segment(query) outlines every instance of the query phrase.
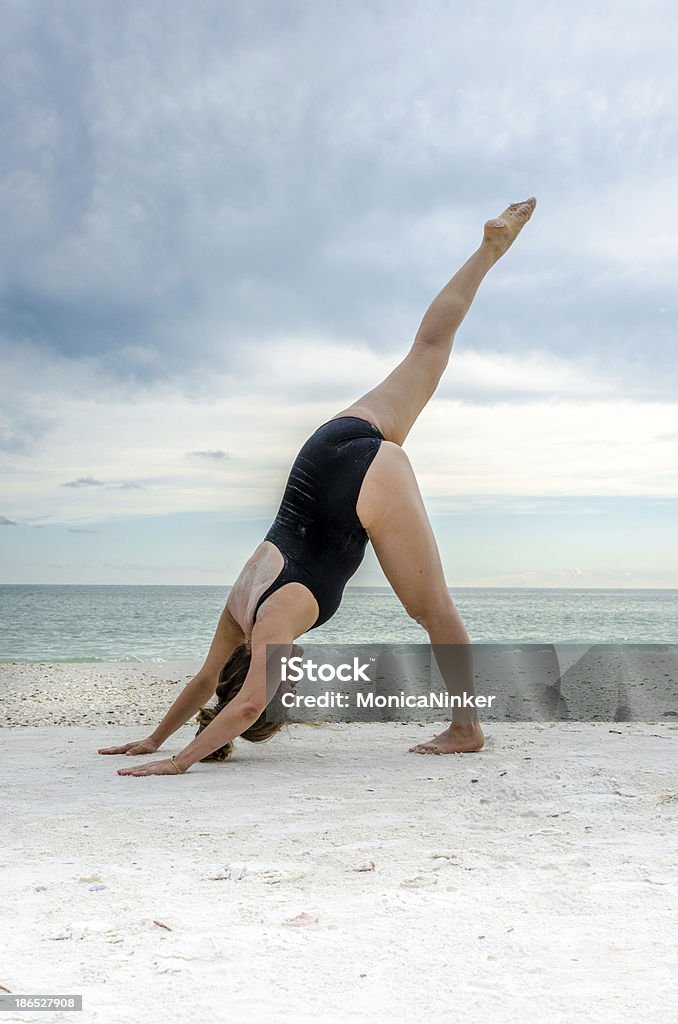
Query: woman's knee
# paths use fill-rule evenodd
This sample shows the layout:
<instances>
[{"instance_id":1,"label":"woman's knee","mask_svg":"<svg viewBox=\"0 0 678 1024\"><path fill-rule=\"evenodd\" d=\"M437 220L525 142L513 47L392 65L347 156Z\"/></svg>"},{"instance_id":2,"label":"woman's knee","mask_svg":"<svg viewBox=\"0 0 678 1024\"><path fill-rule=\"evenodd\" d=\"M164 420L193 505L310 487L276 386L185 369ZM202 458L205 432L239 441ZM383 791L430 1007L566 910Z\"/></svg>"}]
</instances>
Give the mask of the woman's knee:
<instances>
[{"instance_id":1,"label":"woman's knee","mask_svg":"<svg viewBox=\"0 0 678 1024\"><path fill-rule=\"evenodd\" d=\"M469 638L460 615L449 594L445 594L438 597L423 608L415 610L415 614L409 613L427 632L429 636L438 642L457 643L469 643Z\"/></svg>"},{"instance_id":2,"label":"woman's knee","mask_svg":"<svg viewBox=\"0 0 678 1024\"><path fill-rule=\"evenodd\" d=\"M429 596L425 602L406 608L407 614L427 631L438 626L450 621L454 613L454 606L451 598L447 593L434 596Z\"/></svg>"}]
</instances>

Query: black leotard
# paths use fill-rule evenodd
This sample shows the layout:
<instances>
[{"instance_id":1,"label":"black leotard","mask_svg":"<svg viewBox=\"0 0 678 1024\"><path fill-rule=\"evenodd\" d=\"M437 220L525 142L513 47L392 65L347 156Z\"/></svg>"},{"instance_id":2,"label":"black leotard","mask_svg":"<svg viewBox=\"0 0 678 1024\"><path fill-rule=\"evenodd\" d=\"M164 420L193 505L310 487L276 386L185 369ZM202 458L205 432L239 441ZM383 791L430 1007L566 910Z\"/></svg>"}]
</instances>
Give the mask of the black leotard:
<instances>
[{"instance_id":1,"label":"black leotard","mask_svg":"<svg viewBox=\"0 0 678 1024\"><path fill-rule=\"evenodd\" d=\"M363 479L384 438L378 428L367 420L353 416L343 416L321 425L303 445L293 464L277 515L265 538L281 551L285 562L280 574L258 599L254 614L254 622L260 606L271 594L289 582L300 582L312 592L319 606L319 615L312 629L326 622L338 610L347 581L357 570L364 556L368 536L356 513L356 504Z\"/></svg>"}]
</instances>

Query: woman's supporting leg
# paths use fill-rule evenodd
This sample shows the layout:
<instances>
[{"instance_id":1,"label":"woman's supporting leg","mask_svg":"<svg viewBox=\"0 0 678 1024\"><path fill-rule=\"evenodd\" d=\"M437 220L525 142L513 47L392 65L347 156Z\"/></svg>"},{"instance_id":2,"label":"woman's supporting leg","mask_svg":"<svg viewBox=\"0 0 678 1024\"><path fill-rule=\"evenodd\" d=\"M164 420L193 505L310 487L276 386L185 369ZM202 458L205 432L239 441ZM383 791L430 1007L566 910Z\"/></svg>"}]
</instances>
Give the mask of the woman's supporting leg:
<instances>
[{"instance_id":1,"label":"woman's supporting leg","mask_svg":"<svg viewBox=\"0 0 678 1024\"><path fill-rule=\"evenodd\" d=\"M428 634L434 654L448 691L452 696L475 692L468 634L447 589L438 549L411 464L405 452L395 443L384 441L365 475L357 504L357 513L370 538L383 571L408 614L425 628ZM474 709L465 708L455 712L451 726L428 743L411 748L416 752L437 754L475 751L483 746L484 738Z\"/></svg>"},{"instance_id":2,"label":"woman's supporting leg","mask_svg":"<svg viewBox=\"0 0 678 1024\"><path fill-rule=\"evenodd\" d=\"M448 363L455 335L467 312L485 275L506 251L529 219L537 202L533 198L523 202L510 205L497 219L486 222L481 245L434 299L424 316L409 353L384 381L337 415L359 415L375 423L386 439L402 445L418 416L433 394Z\"/></svg>"}]
</instances>

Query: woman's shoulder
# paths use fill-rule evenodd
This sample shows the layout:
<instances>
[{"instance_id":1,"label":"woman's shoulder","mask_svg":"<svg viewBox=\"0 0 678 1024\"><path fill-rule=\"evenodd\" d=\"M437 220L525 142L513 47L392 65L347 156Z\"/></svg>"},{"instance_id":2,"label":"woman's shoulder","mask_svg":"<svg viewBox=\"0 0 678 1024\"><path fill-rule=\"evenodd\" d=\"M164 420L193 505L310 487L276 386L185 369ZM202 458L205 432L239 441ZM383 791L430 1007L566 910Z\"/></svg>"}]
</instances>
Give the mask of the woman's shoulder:
<instances>
[{"instance_id":1,"label":"woman's shoulder","mask_svg":"<svg viewBox=\"0 0 678 1024\"><path fill-rule=\"evenodd\" d=\"M231 588L226 603L226 607L238 629L242 630L247 637L251 634L254 618L254 609L258 597L270 584L280 572L282 556L270 542L261 542L248 559Z\"/></svg>"}]
</instances>

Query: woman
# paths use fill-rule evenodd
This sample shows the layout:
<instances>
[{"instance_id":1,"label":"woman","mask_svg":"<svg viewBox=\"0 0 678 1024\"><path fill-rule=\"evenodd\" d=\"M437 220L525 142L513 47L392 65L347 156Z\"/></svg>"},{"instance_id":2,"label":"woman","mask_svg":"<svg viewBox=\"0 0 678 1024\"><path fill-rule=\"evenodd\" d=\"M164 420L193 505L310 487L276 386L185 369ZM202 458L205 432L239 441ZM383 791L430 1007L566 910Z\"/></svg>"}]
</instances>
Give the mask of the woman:
<instances>
[{"instance_id":1,"label":"woman","mask_svg":"<svg viewBox=\"0 0 678 1024\"><path fill-rule=\"evenodd\" d=\"M119 770L119 775L184 774L197 761L228 757L234 737L264 739L279 727L266 722L266 645L285 645L292 652L295 638L327 621L338 608L344 588L362 560L368 536L386 576L408 614L426 629L434 651L470 644L468 635L448 592L436 543L410 463L401 446L434 391L449 360L454 337L485 275L510 246L534 212L535 197L509 206L500 216L485 223L481 245L435 298L423 319L409 353L381 384L335 415L308 439L294 463L278 514L268 534L249 559L232 588L203 667L187 685L154 732L145 740L99 750L103 754L154 753L171 734L196 714L217 690L217 709L202 709L198 735L175 757ZM485 741L477 718L456 716L448 728L429 742L410 748L416 752L438 754L477 751Z\"/></svg>"}]
</instances>

